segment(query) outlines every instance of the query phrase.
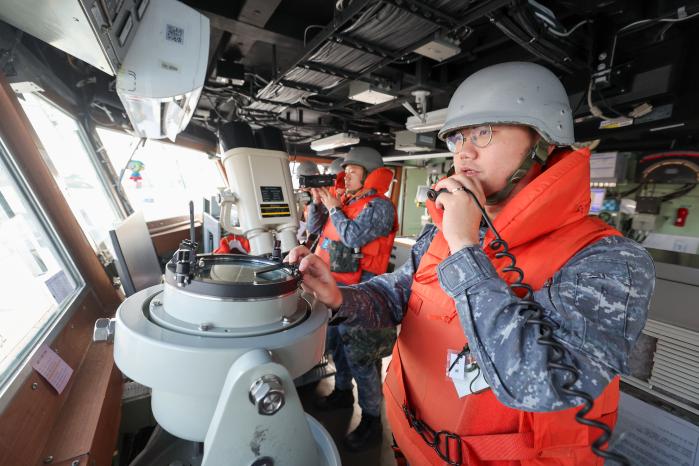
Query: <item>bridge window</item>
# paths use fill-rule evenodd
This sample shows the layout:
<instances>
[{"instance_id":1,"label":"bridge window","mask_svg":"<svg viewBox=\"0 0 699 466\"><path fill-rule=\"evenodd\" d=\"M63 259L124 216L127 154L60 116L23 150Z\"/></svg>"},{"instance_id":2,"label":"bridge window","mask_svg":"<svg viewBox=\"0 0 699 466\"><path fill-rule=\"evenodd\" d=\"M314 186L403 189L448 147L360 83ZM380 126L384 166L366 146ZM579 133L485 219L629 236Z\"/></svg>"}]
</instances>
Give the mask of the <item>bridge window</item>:
<instances>
[{"instance_id":1,"label":"bridge window","mask_svg":"<svg viewBox=\"0 0 699 466\"><path fill-rule=\"evenodd\" d=\"M63 316L67 317L66 312L84 286L83 282L52 228L46 219L9 155L8 151L0 140L0 255L2 261L0 275L0 393L36 346Z\"/></svg>"},{"instance_id":2,"label":"bridge window","mask_svg":"<svg viewBox=\"0 0 699 466\"><path fill-rule=\"evenodd\" d=\"M204 198L209 198L217 193L217 187L224 187L225 183L214 162L203 152L155 140L148 140L141 146L138 138L121 132L98 128L97 133L117 174L121 174L121 183L134 210L142 210L147 221L189 215L188 204L190 200L194 201L195 211L201 213Z\"/></svg>"}]
</instances>

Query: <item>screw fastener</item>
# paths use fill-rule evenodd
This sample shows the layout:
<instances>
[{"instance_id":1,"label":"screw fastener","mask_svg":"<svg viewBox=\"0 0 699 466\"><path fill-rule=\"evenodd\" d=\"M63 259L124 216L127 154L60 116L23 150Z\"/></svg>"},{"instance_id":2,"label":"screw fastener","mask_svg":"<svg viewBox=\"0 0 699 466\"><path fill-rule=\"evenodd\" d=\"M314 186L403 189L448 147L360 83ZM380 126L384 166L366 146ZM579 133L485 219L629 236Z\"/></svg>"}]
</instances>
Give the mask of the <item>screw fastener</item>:
<instances>
[{"instance_id":1,"label":"screw fastener","mask_svg":"<svg viewBox=\"0 0 699 466\"><path fill-rule=\"evenodd\" d=\"M259 414L266 415L272 415L279 411L285 404L285 393L281 379L275 375L264 375L256 380L252 385L250 389L249 396L251 403L257 407Z\"/></svg>"}]
</instances>

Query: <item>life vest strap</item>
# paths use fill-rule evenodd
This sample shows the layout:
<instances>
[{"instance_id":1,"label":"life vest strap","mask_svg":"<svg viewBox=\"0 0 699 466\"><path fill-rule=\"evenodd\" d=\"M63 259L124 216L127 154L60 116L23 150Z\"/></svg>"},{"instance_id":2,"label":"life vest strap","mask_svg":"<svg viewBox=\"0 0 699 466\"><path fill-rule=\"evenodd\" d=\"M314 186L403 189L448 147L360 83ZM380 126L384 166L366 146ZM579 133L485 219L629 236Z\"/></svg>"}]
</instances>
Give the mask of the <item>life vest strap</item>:
<instances>
[{"instance_id":1,"label":"life vest strap","mask_svg":"<svg viewBox=\"0 0 699 466\"><path fill-rule=\"evenodd\" d=\"M588 445L571 446L549 450L539 450L534 447L534 432L520 432L500 434L489 434L470 436L462 436L446 431L436 431L415 415L405 403L402 408L409 426L420 435L427 445L431 447L441 459L451 466L466 466L468 462L464 463L464 449L470 452L483 461L518 461L543 457L563 457L572 456L575 449L587 449ZM603 422L612 422L615 414L607 414L595 420Z\"/></svg>"},{"instance_id":2,"label":"life vest strap","mask_svg":"<svg viewBox=\"0 0 699 466\"><path fill-rule=\"evenodd\" d=\"M533 432L527 432L470 436L460 436L454 433L446 431L436 431L423 421L417 418L407 405L403 405L403 411L409 426L420 435L427 445L431 447L439 457L449 465L458 466L464 465L464 450L467 449L480 459L484 461L503 461L508 460L513 461L536 458L539 454L533 445Z\"/></svg>"},{"instance_id":3,"label":"life vest strap","mask_svg":"<svg viewBox=\"0 0 699 466\"><path fill-rule=\"evenodd\" d=\"M448 464L454 466L468 466L468 451L483 461L517 461L545 457L567 457L574 454L574 450L581 449L588 449L589 445L573 445L552 449L537 449L534 445L534 432L519 432L500 434L489 434L469 436L463 436L444 430L437 431L431 427L417 416L410 406L410 402L404 384L404 376L402 364L400 360L400 347L397 343L395 347L401 369L396 371L398 388L402 396L402 409L408 424L439 457ZM615 411L594 419L609 425L613 424L616 415Z\"/></svg>"}]
</instances>

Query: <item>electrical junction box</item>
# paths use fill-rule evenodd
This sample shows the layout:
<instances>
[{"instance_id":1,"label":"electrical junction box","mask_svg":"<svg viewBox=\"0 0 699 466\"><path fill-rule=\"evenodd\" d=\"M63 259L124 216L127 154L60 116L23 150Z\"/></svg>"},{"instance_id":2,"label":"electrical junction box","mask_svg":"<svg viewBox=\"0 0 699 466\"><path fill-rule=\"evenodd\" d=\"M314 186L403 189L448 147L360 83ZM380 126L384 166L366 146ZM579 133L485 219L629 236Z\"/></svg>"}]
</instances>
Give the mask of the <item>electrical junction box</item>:
<instances>
[{"instance_id":1,"label":"electrical junction box","mask_svg":"<svg viewBox=\"0 0 699 466\"><path fill-rule=\"evenodd\" d=\"M400 151L409 152L416 152L429 151L435 149L436 140L435 133L416 133L406 130L404 131L399 131L395 133L395 149Z\"/></svg>"},{"instance_id":2,"label":"electrical junction box","mask_svg":"<svg viewBox=\"0 0 699 466\"><path fill-rule=\"evenodd\" d=\"M659 214L661 205L661 199L654 197L638 197L636 200L636 207L635 212L639 214L651 214L655 215Z\"/></svg>"},{"instance_id":3,"label":"electrical junction box","mask_svg":"<svg viewBox=\"0 0 699 466\"><path fill-rule=\"evenodd\" d=\"M633 216L632 221L632 229L640 231L654 231L658 229L662 224L663 220L660 216L651 214L640 214L638 213Z\"/></svg>"}]
</instances>

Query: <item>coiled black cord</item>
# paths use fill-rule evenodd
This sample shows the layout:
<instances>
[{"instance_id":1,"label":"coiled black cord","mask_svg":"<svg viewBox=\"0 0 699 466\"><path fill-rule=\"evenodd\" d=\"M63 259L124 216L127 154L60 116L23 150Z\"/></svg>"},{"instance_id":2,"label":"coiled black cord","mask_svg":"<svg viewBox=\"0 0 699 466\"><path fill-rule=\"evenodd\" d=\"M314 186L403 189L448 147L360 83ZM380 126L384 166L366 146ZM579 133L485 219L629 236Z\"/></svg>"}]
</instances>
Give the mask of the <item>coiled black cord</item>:
<instances>
[{"instance_id":1,"label":"coiled black cord","mask_svg":"<svg viewBox=\"0 0 699 466\"><path fill-rule=\"evenodd\" d=\"M544 308L533 299L533 288L524 282L524 271L516 266L516 258L509 250L507 242L500 236L486 212L474 193L466 188L461 188L469 194L479 209L488 228L493 232L495 239L488 245L495 253L497 259L506 258L510 260L510 264L503 268L503 272L516 274L516 279L509 285L513 292L524 290L525 294L520 303L519 315L526 315L525 325L537 325L539 333L537 343L548 348L550 357L547 365L547 369L562 371L565 375L560 391L569 397L576 397L584 400L581 409L576 413L575 418L578 423L599 429L603 432L591 445L592 452L599 457L616 461L624 466L630 466L630 461L622 455L601 448L612 437L612 430L604 423L583 417L593 409L594 399L587 393L573 388L579 378L579 371L576 367L562 362L568 350L553 337L554 324L546 320L543 312ZM444 189L437 191L429 189L427 193L428 199L435 201L439 194L450 191Z\"/></svg>"}]
</instances>

